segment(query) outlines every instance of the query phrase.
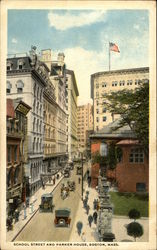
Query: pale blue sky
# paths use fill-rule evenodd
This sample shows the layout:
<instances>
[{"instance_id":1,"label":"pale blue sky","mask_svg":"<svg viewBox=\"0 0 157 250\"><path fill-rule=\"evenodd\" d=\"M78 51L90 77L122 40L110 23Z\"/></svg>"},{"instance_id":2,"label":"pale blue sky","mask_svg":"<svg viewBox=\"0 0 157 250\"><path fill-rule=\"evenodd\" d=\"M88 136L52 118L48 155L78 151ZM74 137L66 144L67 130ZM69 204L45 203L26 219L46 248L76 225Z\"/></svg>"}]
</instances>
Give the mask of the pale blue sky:
<instances>
[{"instance_id":1,"label":"pale blue sky","mask_svg":"<svg viewBox=\"0 0 157 250\"><path fill-rule=\"evenodd\" d=\"M80 94L80 103L86 103L90 97L90 74L100 71L108 70L108 42L110 41L117 44L120 50L120 53L111 52L111 69L119 69L149 66L148 49L149 51L149 12L146 10L126 10L121 10L8 10L8 54L19 52L29 52L31 45L36 45L38 53L43 49L51 48L54 53L61 52L65 52L65 61L68 68L75 71L78 86Z\"/></svg>"}]
</instances>

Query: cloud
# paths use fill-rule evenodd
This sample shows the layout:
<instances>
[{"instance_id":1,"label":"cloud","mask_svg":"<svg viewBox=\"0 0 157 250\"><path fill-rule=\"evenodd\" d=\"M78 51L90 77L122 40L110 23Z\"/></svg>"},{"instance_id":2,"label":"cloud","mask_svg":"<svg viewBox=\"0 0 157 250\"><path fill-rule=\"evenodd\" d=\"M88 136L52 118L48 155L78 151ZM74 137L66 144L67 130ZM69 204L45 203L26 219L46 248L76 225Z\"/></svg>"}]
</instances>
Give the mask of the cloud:
<instances>
[{"instance_id":1,"label":"cloud","mask_svg":"<svg viewBox=\"0 0 157 250\"><path fill-rule=\"evenodd\" d=\"M104 63L104 53L98 53L94 51L89 51L84 49L80 47L77 47L73 48L69 48L64 50L65 57L65 61L67 68L74 71L78 88L79 92L78 104L80 105L85 104L89 102L91 103L92 101L90 98L90 75L97 72L105 70Z\"/></svg>"},{"instance_id":2,"label":"cloud","mask_svg":"<svg viewBox=\"0 0 157 250\"><path fill-rule=\"evenodd\" d=\"M80 12L79 15L77 15L67 12L64 14L60 15L51 11L48 14L49 25L56 28L58 30L64 30L69 29L75 27L80 27L85 25L89 25L93 23L104 21L105 21L105 16L104 16L106 12L101 10L97 10L97 11L84 12Z\"/></svg>"},{"instance_id":3,"label":"cloud","mask_svg":"<svg viewBox=\"0 0 157 250\"><path fill-rule=\"evenodd\" d=\"M18 42L17 39L13 38L12 38L11 42L15 44L19 43Z\"/></svg>"}]
</instances>

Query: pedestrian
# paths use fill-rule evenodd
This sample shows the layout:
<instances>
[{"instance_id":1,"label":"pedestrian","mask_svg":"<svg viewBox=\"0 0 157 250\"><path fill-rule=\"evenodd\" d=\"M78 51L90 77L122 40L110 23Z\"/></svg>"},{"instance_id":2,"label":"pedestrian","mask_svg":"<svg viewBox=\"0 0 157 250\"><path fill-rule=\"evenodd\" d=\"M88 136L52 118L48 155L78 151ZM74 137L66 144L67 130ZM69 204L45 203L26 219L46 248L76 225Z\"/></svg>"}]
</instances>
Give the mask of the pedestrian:
<instances>
[{"instance_id":1,"label":"pedestrian","mask_svg":"<svg viewBox=\"0 0 157 250\"><path fill-rule=\"evenodd\" d=\"M14 217L15 215L15 223L19 221L19 210L17 208L15 211Z\"/></svg>"},{"instance_id":2,"label":"pedestrian","mask_svg":"<svg viewBox=\"0 0 157 250\"><path fill-rule=\"evenodd\" d=\"M98 211L100 207L99 202L98 200L96 210Z\"/></svg>"},{"instance_id":3,"label":"pedestrian","mask_svg":"<svg viewBox=\"0 0 157 250\"><path fill-rule=\"evenodd\" d=\"M24 212L24 219L26 219L27 215L26 210L26 206L25 202L23 206Z\"/></svg>"},{"instance_id":4,"label":"pedestrian","mask_svg":"<svg viewBox=\"0 0 157 250\"><path fill-rule=\"evenodd\" d=\"M89 206L88 204L86 207L87 216L88 215L90 207Z\"/></svg>"},{"instance_id":5,"label":"pedestrian","mask_svg":"<svg viewBox=\"0 0 157 250\"><path fill-rule=\"evenodd\" d=\"M80 177L79 176L78 181L79 185L81 181Z\"/></svg>"},{"instance_id":6,"label":"pedestrian","mask_svg":"<svg viewBox=\"0 0 157 250\"><path fill-rule=\"evenodd\" d=\"M97 215L98 217L96 210L93 214L94 223L97 224Z\"/></svg>"},{"instance_id":7,"label":"pedestrian","mask_svg":"<svg viewBox=\"0 0 157 250\"><path fill-rule=\"evenodd\" d=\"M93 219L92 215L89 215L88 218L89 225L91 228L91 226Z\"/></svg>"},{"instance_id":8,"label":"pedestrian","mask_svg":"<svg viewBox=\"0 0 157 250\"><path fill-rule=\"evenodd\" d=\"M85 242L86 242L85 232L83 232L81 236L82 241Z\"/></svg>"}]
</instances>

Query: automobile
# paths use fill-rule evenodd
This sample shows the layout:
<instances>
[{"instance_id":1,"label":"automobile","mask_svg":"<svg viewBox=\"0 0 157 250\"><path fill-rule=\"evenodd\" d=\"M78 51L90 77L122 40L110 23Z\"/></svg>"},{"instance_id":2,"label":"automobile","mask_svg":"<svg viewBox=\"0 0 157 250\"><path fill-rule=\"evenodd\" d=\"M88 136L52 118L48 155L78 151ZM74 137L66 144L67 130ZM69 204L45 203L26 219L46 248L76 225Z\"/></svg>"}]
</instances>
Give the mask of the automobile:
<instances>
[{"instance_id":1,"label":"automobile","mask_svg":"<svg viewBox=\"0 0 157 250\"><path fill-rule=\"evenodd\" d=\"M50 193L45 193L47 194L43 194L41 197L41 204L39 206L39 211L42 212L53 212L54 205L53 202L53 195Z\"/></svg>"},{"instance_id":2,"label":"automobile","mask_svg":"<svg viewBox=\"0 0 157 250\"><path fill-rule=\"evenodd\" d=\"M68 208L60 208L56 210L55 211L55 216L54 223L56 227L69 227L71 222L70 213L71 215L71 210Z\"/></svg>"}]
</instances>

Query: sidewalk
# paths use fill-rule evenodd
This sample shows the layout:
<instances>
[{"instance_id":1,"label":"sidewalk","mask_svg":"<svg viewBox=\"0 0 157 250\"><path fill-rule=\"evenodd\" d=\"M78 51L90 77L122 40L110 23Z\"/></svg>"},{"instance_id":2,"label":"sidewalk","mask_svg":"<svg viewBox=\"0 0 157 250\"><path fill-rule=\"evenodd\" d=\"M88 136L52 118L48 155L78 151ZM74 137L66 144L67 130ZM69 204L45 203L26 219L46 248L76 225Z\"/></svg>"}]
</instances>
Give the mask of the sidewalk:
<instances>
[{"instance_id":1,"label":"sidewalk","mask_svg":"<svg viewBox=\"0 0 157 250\"><path fill-rule=\"evenodd\" d=\"M41 198L42 194L46 193L50 193L50 192L54 191L54 190L63 178L63 175L60 175L60 178L58 180L56 179L55 185L50 185L48 182L47 185L46 184L45 189L40 188L35 194L34 197L35 198L33 204L33 214L29 206L26 210L26 214L27 216L25 220L24 217L24 210L23 210L20 212L19 221L14 224L13 225L13 230L11 230L6 233L6 237L7 241L14 241L14 240L17 236L32 218L36 213L39 209L39 206L41 202Z\"/></svg>"},{"instance_id":2,"label":"sidewalk","mask_svg":"<svg viewBox=\"0 0 157 250\"><path fill-rule=\"evenodd\" d=\"M98 193L95 189L91 188L89 188L86 183L84 186L85 188L84 196L85 198L85 193L88 189L89 193L89 199L88 203L90 207L89 213L87 216L85 209L84 207L83 209L83 203L81 199L80 201L76 217L73 226L69 241L74 242L80 242L84 241L89 242L99 242L98 234L96 225L95 225L93 221L91 227L89 225L88 221L88 217L89 215L93 215L93 212L97 210L93 210L93 201L98 198ZM126 241L134 241L133 237L131 237L127 235L126 224L127 224L131 223L132 219L131 221L127 216L118 216L113 215L112 224L112 231L115 235L115 242ZM139 238L137 238L137 242L147 242L149 239L149 222L148 218L141 218L137 221L143 226L144 232L143 236ZM83 223L82 233L85 233L83 238L81 233L79 237L77 230L76 225L79 220Z\"/></svg>"}]
</instances>

